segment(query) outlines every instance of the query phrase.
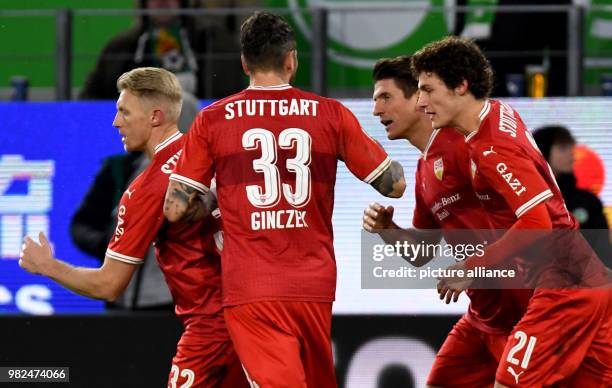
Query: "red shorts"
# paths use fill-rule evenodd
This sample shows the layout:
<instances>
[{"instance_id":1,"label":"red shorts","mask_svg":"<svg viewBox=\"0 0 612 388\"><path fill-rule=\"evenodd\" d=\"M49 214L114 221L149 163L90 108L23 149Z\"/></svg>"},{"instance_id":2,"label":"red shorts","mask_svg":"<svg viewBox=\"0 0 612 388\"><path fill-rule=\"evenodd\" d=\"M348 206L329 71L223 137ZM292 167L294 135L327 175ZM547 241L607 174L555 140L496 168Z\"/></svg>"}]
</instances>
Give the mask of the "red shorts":
<instances>
[{"instance_id":1,"label":"red shorts","mask_svg":"<svg viewBox=\"0 0 612 388\"><path fill-rule=\"evenodd\" d=\"M264 301L224 308L226 325L249 380L253 387L271 388L284 387L296 388L315 387L319 388L336 387L336 383L331 344L331 317L332 303Z\"/></svg>"},{"instance_id":2,"label":"red shorts","mask_svg":"<svg viewBox=\"0 0 612 388\"><path fill-rule=\"evenodd\" d=\"M177 347L177 352L172 361L172 366L168 382L168 388L189 388L250 388L236 353L230 341L211 342L205 345L193 345L185 344L186 341L181 341Z\"/></svg>"},{"instance_id":3,"label":"red shorts","mask_svg":"<svg viewBox=\"0 0 612 388\"><path fill-rule=\"evenodd\" d=\"M507 386L537 387L574 383L581 387L612 387L612 289L537 289L532 297L527 311L521 320L515 327L508 341L496 375L497 381Z\"/></svg>"},{"instance_id":4,"label":"red shorts","mask_svg":"<svg viewBox=\"0 0 612 388\"><path fill-rule=\"evenodd\" d=\"M478 387L493 386L495 379L495 373L508 338L507 334L490 334L475 328L464 315L454 326L437 354L427 380L428 385L450 388L455 387Z\"/></svg>"}]
</instances>

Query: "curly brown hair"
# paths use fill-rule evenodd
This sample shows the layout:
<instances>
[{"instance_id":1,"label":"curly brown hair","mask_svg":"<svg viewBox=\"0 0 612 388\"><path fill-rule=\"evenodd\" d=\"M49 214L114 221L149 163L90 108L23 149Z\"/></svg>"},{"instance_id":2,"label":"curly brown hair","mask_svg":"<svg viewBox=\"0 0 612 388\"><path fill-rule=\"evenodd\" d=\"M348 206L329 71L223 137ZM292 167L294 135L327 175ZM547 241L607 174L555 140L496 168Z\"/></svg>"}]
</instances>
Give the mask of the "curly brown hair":
<instances>
[{"instance_id":1,"label":"curly brown hair","mask_svg":"<svg viewBox=\"0 0 612 388\"><path fill-rule=\"evenodd\" d=\"M411 56L399 56L394 58L384 58L377 61L373 69L372 75L374 82L386 79L392 79L401 90L406 98L411 98L418 89L418 82L413 75L411 71Z\"/></svg>"},{"instance_id":2,"label":"curly brown hair","mask_svg":"<svg viewBox=\"0 0 612 388\"><path fill-rule=\"evenodd\" d=\"M476 99L483 99L489 97L493 86L493 70L488 60L477 45L471 40L454 36L450 36L428 44L414 54L412 58L412 72L414 77L418 79L419 74L423 72L434 73L451 89L457 87L466 79L468 85L468 89Z\"/></svg>"}]
</instances>

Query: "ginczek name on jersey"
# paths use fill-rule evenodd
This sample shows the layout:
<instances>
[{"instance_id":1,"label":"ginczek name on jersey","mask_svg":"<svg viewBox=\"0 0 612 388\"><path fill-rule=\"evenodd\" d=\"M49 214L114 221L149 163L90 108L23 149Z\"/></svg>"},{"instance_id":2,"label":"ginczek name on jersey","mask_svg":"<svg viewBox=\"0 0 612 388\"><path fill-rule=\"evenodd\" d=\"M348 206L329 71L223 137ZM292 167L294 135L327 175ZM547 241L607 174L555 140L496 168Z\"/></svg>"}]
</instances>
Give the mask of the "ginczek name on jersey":
<instances>
[{"instance_id":1,"label":"ginczek name on jersey","mask_svg":"<svg viewBox=\"0 0 612 388\"><path fill-rule=\"evenodd\" d=\"M305 219L306 217L306 211L296 210L292 209L280 210L255 212L251 214L251 226L252 230L283 229L303 228L308 227Z\"/></svg>"}]
</instances>

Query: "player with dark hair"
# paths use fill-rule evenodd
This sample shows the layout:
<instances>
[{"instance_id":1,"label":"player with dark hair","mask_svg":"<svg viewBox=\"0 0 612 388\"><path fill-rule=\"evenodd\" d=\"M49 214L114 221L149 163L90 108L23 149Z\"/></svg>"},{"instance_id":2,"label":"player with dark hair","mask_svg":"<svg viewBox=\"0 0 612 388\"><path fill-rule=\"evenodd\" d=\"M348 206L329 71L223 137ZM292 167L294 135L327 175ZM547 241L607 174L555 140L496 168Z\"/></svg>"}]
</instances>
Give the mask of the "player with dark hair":
<instances>
[{"instance_id":1,"label":"player with dark hair","mask_svg":"<svg viewBox=\"0 0 612 388\"><path fill-rule=\"evenodd\" d=\"M335 295L336 273L331 223L337 162L342 159L354 175L388 197L401 197L405 188L403 170L398 163L389 159L383 148L364 131L352 113L339 102L291 87L298 66L295 38L291 28L281 17L265 12L257 12L246 20L241 28L242 64L250 79L250 88L222 100L201 111L189 133L186 145L171 180L166 197L165 214L173 222L189 216L192 202L197 196L208 192L212 175L216 174L219 205L224 221L225 242L222 257L223 290L226 322L236 349L253 386L268 387L335 387L336 383L331 345L331 309Z\"/></svg>"},{"instance_id":2,"label":"player with dark hair","mask_svg":"<svg viewBox=\"0 0 612 388\"><path fill-rule=\"evenodd\" d=\"M129 186L119 202L117 227L108 245L105 261L101 268L77 268L54 258L50 245L42 232L39 237L41 245L26 237L20 264L27 271L47 276L75 292L88 297L113 301L125 290L137 266L142 264L151 243L155 241L156 255L174 301L176 314L181 320L185 329L179 341L169 376L168 387L210 387L221 388L248 387L247 382L225 326L221 302L221 276L219 250L221 246L220 221L211 210L212 202L198 201L198 222L167 225L163 216L163 200L168 180L183 147L184 139L177 127L182 98L181 88L175 75L163 69L155 68L137 68L122 75L117 82L120 95L117 101L117 112L113 124L120 132L126 151L142 151L152 160L149 165Z\"/></svg>"},{"instance_id":3,"label":"player with dark hair","mask_svg":"<svg viewBox=\"0 0 612 388\"><path fill-rule=\"evenodd\" d=\"M575 386L602 387L612 385L612 295L603 265L584 257L574 244L579 242L576 221L567 210L550 169L518 113L501 101L489 100L493 77L489 63L476 44L463 38L449 37L425 46L413 56L413 73L419 82L419 105L430 118L433 127L454 127L466 136L473 188L486 210L500 222L504 220L507 231L500 240L488 246L483 257L471 257L453 268L467 270L498 265L527 247L540 246L546 260L528 255L528 274L536 288L525 315L515 327L509 339L496 375L496 386L549 386L560 382ZM457 293L470 286L472 279L454 278L440 279L439 290L442 295ZM560 236L572 236L565 241L558 241ZM599 289L587 288L591 284L603 287ZM553 229L565 233L551 235ZM576 269L585 273L573 273Z\"/></svg>"},{"instance_id":4,"label":"player with dark hair","mask_svg":"<svg viewBox=\"0 0 612 388\"><path fill-rule=\"evenodd\" d=\"M450 244L466 243L466 239L472 238L476 241L485 241L484 231L495 227L472 190L467 146L462 135L452 128L433 129L430 120L417 106L418 84L411 71L411 59L407 56L379 60L373 68L374 90L374 115L379 117L386 129L389 140L406 139L422 153L417 166L415 186L415 208L412 221L414 228L403 229L393 222L393 206L384 207L377 203L371 204L364 212L364 229L377 233L388 243L393 244L397 241L407 241L413 244L439 243L442 237ZM508 335L524 313L531 290L469 289L465 291L470 299L469 309L454 326L437 355L427 381L428 386L461 387L492 386L495 380L495 373L503 352ZM419 267L434 257L424 257L410 262ZM450 303L451 293L445 302Z\"/></svg>"},{"instance_id":5,"label":"player with dark hair","mask_svg":"<svg viewBox=\"0 0 612 388\"><path fill-rule=\"evenodd\" d=\"M602 203L597 195L588 190L577 187L577 179L574 173L574 147L576 142L569 129L561 125L547 125L534 129L533 137L544 157L548 161L568 209L576 218L580 224L581 232L589 243L608 267L612 269L612 257L610 242L609 226L604 212Z\"/></svg>"}]
</instances>

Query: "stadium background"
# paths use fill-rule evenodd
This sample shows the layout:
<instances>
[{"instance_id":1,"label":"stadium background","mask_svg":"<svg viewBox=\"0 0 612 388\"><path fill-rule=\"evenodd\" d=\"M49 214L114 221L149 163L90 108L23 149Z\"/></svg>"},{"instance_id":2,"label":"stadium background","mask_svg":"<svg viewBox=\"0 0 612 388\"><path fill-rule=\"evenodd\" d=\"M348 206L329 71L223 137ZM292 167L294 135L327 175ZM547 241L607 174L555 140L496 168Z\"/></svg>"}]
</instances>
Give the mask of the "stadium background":
<instances>
[{"instance_id":1,"label":"stadium background","mask_svg":"<svg viewBox=\"0 0 612 388\"><path fill-rule=\"evenodd\" d=\"M0 7L0 43L4 50L0 67L0 137L0 328L0 366L62 365L72 367L71 376L74 386L158 386L164 383L180 326L172 317L153 314L106 314L102 303L81 298L43 278L24 273L16 265L23 235L45 229L54 245L56 256L77 265L94 266L99 263L76 250L68 235L69 220L105 157L123 150L112 124L114 101L87 102L65 101L74 98L107 39L134 23L133 1L22 1L5 0ZM337 181L334 225L338 270L337 301L334 308L334 345L339 384L345 387L392 387L400 381L407 385L422 386L433 357L452 324L468 304L464 297L457 305L442 305L432 290L367 290L361 288L360 253L361 212L371 200L395 205L399 224L409 227L413 205L414 168L419 153L405 142L389 142L379 122L372 114L370 68L376 58L410 53L425 43L454 32L494 42L493 27L504 4L494 0L458 2L460 7L449 1L400 1L377 4L387 10L372 18L372 4L358 1L269 0L245 5L280 7L298 31L301 62L297 85L338 97L356 114L362 124L405 168L409 188L403 200L387 200L354 179L341 164ZM575 2L562 8L515 8L510 11L545 16L566 12L567 35L525 55L525 50L490 50L491 55L518 63L548 65L548 80L559 79L563 85L549 85L547 98L511 98L505 100L517 109L531 129L543 124L564 123L581 143L593 152L578 162L583 185L597 192L610 212L612 205L612 100L606 94L608 72L612 73L612 12L598 6L609 2ZM219 25L230 16L239 20L250 10L243 8L217 8L242 2L200 1L196 13L205 24ZM56 23L58 14L71 14L69 67L58 55L65 27ZM8 102L14 90L10 78L23 75L29 79L30 102ZM312 5L324 10L325 34L318 33ZM571 23L572 14L577 12L579 23ZM211 53L212 58L223 60L223 56ZM203 107L212 100L202 100Z\"/></svg>"}]
</instances>

